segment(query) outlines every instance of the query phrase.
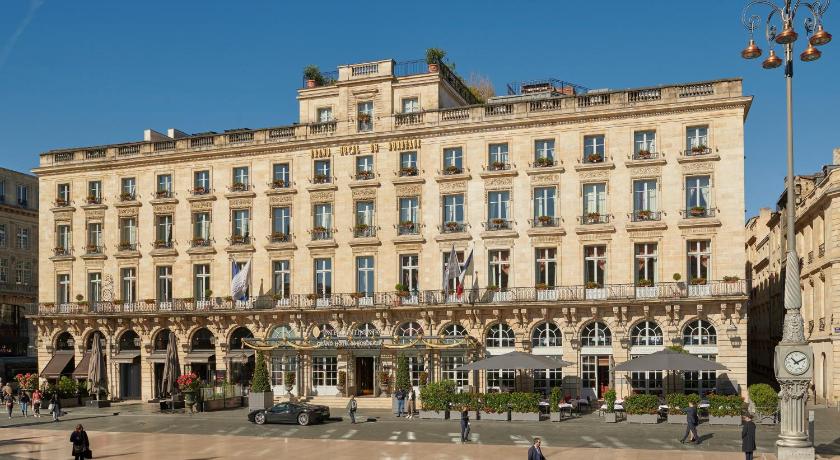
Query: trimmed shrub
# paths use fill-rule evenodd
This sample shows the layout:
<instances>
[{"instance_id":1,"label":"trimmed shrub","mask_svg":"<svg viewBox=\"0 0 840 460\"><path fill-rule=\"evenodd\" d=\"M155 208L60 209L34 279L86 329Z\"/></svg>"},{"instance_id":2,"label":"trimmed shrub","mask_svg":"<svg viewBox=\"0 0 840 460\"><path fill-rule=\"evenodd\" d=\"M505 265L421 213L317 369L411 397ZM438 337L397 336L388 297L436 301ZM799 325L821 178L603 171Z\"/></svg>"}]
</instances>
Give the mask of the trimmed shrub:
<instances>
[{"instance_id":1,"label":"trimmed shrub","mask_svg":"<svg viewBox=\"0 0 840 460\"><path fill-rule=\"evenodd\" d=\"M615 389L609 389L604 395L605 402L607 407L607 412L614 412L616 399L617 399L617 395Z\"/></svg>"},{"instance_id":2,"label":"trimmed shrub","mask_svg":"<svg viewBox=\"0 0 840 460\"><path fill-rule=\"evenodd\" d=\"M688 394L676 393L671 393L667 395L667 402L669 407L668 414L671 415L685 415L685 410L688 406L689 402L694 402L696 406L700 401L700 396L695 393Z\"/></svg>"},{"instance_id":3,"label":"trimmed shrub","mask_svg":"<svg viewBox=\"0 0 840 460\"><path fill-rule=\"evenodd\" d=\"M655 395L641 394L636 394L625 397L623 405L627 414L636 415L652 415L658 413L659 401L658 397Z\"/></svg>"},{"instance_id":4,"label":"trimmed shrub","mask_svg":"<svg viewBox=\"0 0 840 460\"><path fill-rule=\"evenodd\" d=\"M458 393L451 395L451 400L452 408L460 411L464 409L471 410L479 410L481 406L479 398L481 395L474 393Z\"/></svg>"},{"instance_id":5,"label":"trimmed shrub","mask_svg":"<svg viewBox=\"0 0 840 460\"><path fill-rule=\"evenodd\" d=\"M410 378L409 369L408 358L403 355L399 355L397 363L396 382L395 381L396 386L395 389L400 389L407 390L411 388L411 382Z\"/></svg>"},{"instance_id":6,"label":"trimmed shrub","mask_svg":"<svg viewBox=\"0 0 840 460\"><path fill-rule=\"evenodd\" d=\"M255 360L255 364L251 389L252 392L260 393L272 391L271 388L265 356L263 351L257 351Z\"/></svg>"},{"instance_id":7,"label":"trimmed shrub","mask_svg":"<svg viewBox=\"0 0 840 460\"><path fill-rule=\"evenodd\" d=\"M754 384L748 387L748 392L751 400L755 407L756 414L760 416L765 415L772 415L776 413L778 409L779 401L778 395L772 387L766 384Z\"/></svg>"},{"instance_id":8,"label":"trimmed shrub","mask_svg":"<svg viewBox=\"0 0 840 460\"><path fill-rule=\"evenodd\" d=\"M538 393L518 392L510 393L509 405L512 412L527 413L535 413L539 412L539 403L541 398Z\"/></svg>"},{"instance_id":9,"label":"trimmed shrub","mask_svg":"<svg viewBox=\"0 0 840 460\"><path fill-rule=\"evenodd\" d=\"M558 406L564 399L563 390L559 387L554 387L551 389L550 400L550 412L554 412L559 410Z\"/></svg>"},{"instance_id":10,"label":"trimmed shrub","mask_svg":"<svg viewBox=\"0 0 840 460\"><path fill-rule=\"evenodd\" d=\"M488 393L482 395L482 411L490 413L507 413L511 395L508 393Z\"/></svg>"},{"instance_id":11,"label":"trimmed shrub","mask_svg":"<svg viewBox=\"0 0 840 460\"><path fill-rule=\"evenodd\" d=\"M421 409L431 411L444 411L448 409L449 403L455 394L455 383L450 380L429 383L420 388Z\"/></svg>"},{"instance_id":12,"label":"trimmed shrub","mask_svg":"<svg viewBox=\"0 0 840 460\"><path fill-rule=\"evenodd\" d=\"M56 385L56 390L60 398L68 398L75 397L78 389L78 385L76 381L66 376L61 376Z\"/></svg>"},{"instance_id":13,"label":"trimmed shrub","mask_svg":"<svg viewBox=\"0 0 840 460\"><path fill-rule=\"evenodd\" d=\"M727 396L723 395L709 395L708 399L710 404L709 413L712 416L718 417L723 416L739 416L743 413L745 405L744 399L738 395L731 395Z\"/></svg>"}]
</instances>

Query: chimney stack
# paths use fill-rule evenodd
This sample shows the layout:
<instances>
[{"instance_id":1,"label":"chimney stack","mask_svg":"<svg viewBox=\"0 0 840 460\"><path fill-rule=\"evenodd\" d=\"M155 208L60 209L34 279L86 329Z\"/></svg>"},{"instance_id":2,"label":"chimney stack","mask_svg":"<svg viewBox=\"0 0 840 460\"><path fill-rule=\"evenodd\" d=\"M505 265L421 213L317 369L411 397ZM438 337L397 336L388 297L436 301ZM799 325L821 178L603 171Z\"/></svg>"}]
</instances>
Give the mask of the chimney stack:
<instances>
[{"instance_id":1,"label":"chimney stack","mask_svg":"<svg viewBox=\"0 0 840 460\"><path fill-rule=\"evenodd\" d=\"M167 140L171 140L170 138L163 134L151 129L145 129L144 132L144 141L149 142L157 142Z\"/></svg>"},{"instance_id":2,"label":"chimney stack","mask_svg":"<svg viewBox=\"0 0 840 460\"><path fill-rule=\"evenodd\" d=\"M836 165L840 165L840 147L835 147L833 150L833 164Z\"/></svg>"}]
</instances>

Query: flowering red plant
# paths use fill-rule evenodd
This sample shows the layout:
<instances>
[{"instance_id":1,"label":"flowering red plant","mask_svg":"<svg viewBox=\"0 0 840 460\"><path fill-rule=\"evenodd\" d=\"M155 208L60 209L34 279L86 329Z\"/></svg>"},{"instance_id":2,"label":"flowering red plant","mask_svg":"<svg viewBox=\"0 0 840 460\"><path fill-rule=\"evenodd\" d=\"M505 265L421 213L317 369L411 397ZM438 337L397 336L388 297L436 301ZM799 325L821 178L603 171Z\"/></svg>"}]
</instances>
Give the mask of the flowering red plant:
<instances>
[{"instance_id":1,"label":"flowering red plant","mask_svg":"<svg viewBox=\"0 0 840 460\"><path fill-rule=\"evenodd\" d=\"M181 390L184 391L188 390L193 391L198 388L199 382L198 376L195 373L191 372L190 373L179 376L176 382Z\"/></svg>"},{"instance_id":2,"label":"flowering red plant","mask_svg":"<svg viewBox=\"0 0 840 460\"><path fill-rule=\"evenodd\" d=\"M19 383L20 387L27 390L33 390L37 388L38 378L37 374L30 373L22 374L18 373L15 377L15 380Z\"/></svg>"}]
</instances>

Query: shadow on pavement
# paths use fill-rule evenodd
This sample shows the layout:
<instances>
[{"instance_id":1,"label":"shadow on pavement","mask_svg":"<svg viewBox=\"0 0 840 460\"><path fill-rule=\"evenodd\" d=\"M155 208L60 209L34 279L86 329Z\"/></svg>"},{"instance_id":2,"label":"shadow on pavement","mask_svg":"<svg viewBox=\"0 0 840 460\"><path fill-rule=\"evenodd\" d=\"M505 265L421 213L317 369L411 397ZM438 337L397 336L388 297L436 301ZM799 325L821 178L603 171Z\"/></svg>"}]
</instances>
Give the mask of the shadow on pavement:
<instances>
[{"instance_id":1,"label":"shadow on pavement","mask_svg":"<svg viewBox=\"0 0 840 460\"><path fill-rule=\"evenodd\" d=\"M815 445L815 450L817 454L824 455L840 455L840 437L830 443L826 443Z\"/></svg>"}]
</instances>

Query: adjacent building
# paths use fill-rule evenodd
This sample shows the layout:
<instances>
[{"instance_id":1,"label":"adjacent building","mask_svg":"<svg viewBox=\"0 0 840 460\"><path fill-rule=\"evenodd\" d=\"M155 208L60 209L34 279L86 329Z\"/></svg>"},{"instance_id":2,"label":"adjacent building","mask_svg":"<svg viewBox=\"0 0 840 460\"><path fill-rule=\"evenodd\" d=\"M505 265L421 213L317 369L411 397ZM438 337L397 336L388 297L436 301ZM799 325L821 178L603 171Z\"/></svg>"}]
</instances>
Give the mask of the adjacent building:
<instances>
[{"instance_id":1,"label":"adjacent building","mask_svg":"<svg viewBox=\"0 0 840 460\"><path fill-rule=\"evenodd\" d=\"M34 314L37 300L38 208L38 181L36 177L0 167L0 377L5 381L12 380L17 373L36 372L35 332L30 322L24 317L28 314Z\"/></svg>"},{"instance_id":2,"label":"adjacent building","mask_svg":"<svg viewBox=\"0 0 840 460\"><path fill-rule=\"evenodd\" d=\"M840 191L840 148L834 150L832 164L824 166L820 172L809 175L795 176L794 191L796 195L796 244L800 259L802 299L802 313L807 338L814 350L814 377L811 395L817 403L836 402L840 397L840 347L840 298L835 294L840 284ZM747 223L747 269L753 280L749 311L749 367L750 381L775 384L773 365L774 348L781 338L784 313L784 291L786 246L785 223L786 188L778 202L776 212L764 209Z\"/></svg>"},{"instance_id":3,"label":"adjacent building","mask_svg":"<svg viewBox=\"0 0 840 460\"><path fill-rule=\"evenodd\" d=\"M743 94L739 78L631 89L590 91L555 79L508 85L509 94L481 102L449 67L385 60L343 66L298 90L299 122L288 126L195 134L147 131L142 142L46 151L37 170L41 188L40 239L46 250L40 255L39 360L42 370L83 376L93 331L104 333L113 396L151 399L157 395L169 330L175 333L184 366L208 379L248 380L256 346L270 354L276 395L285 394L283 374L295 374L294 393L309 397L342 394L379 395L382 375L393 375L397 356L407 356L414 385L422 378L454 380L459 387L487 391L562 387L567 393L596 397L613 385L621 394L664 391L662 372L616 374L613 365L672 344L727 365L727 373L690 373L667 387L699 392L745 391L747 334L743 236L744 214L743 126L752 98ZM554 356L574 365L535 372L523 380L512 370L463 373L457 367L476 358L515 350ZM238 273L246 292L231 292L231 281Z\"/></svg>"}]
</instances>

